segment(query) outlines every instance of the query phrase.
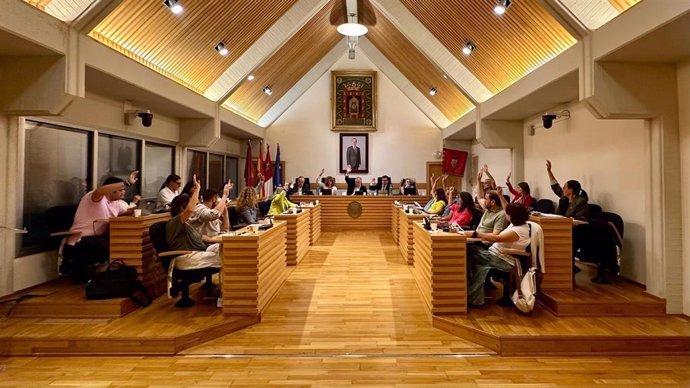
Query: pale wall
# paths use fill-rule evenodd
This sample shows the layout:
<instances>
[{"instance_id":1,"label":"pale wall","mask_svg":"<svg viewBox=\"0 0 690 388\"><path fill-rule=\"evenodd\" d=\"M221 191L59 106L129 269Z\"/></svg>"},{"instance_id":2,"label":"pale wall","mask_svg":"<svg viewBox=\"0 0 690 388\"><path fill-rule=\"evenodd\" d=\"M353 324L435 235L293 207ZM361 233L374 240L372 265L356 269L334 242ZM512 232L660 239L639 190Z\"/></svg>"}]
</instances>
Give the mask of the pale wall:
<instances>
[{"instance_id":1,"label":"pale wall","mask_svg":"<svg viewBox=\"0 0 690 388\"><path fill-rule=\"evenodd\" d=\"M603 210L619 214L625 222L623 257L621 265L622 275L640 283L645 284L645 216L644 207L646 195L643 171L647 168L648 159L645 143L648 136L644 120L596 120L580 102L568 107L572 118L555 123L551 129L537 128L534 136L527 135L527 127L531 124L540 122L540 116L525 121L524 143L525 147L525 179L530 184L534 197L558 200L550 189L544 161L548 159L553 163L552 171L561 184L570 179L578 180L589 195L590 202L602 206Z\"/></svg>"},{"instance_id":2,"label":"pale wall","mask_svg":"<svg viewBox=\"0 0 690 388\"><path fill-rule=\"evenodd\" d=\"M423 182L426 176L426 162L433 159L433 152L441 149L441 132L382 72L378 71L378 118L377 131L369 133L369 174L361 175L365 182L376 176L387 174L397 181L406 176L411 176ZM281 147L281 159L286 161L286 179L302 175L308 176L314 179L322 168L326 169L326 175L334 175L339 183L344 181L344 175L338 172L339 154L339 133L331 131L330 106L331 75L329 70L289 108L265 133L274 154L278 142ZM359 51L356 60L348 60L346 56L337 62L330 70L379 70Z\"/></svg>"},{"instance_id":3,"label":"pale wall","mask_svg":"<svg viewBox=\"0 0 690 388\"><path fill-rule=\"evenodd\" d=\"M690 59L686 61L678 64L677 81L678 85L679 127L681 167L681 194L682 216L683 272L683 313L690 316Z\"/></svg>"}]
</instances>

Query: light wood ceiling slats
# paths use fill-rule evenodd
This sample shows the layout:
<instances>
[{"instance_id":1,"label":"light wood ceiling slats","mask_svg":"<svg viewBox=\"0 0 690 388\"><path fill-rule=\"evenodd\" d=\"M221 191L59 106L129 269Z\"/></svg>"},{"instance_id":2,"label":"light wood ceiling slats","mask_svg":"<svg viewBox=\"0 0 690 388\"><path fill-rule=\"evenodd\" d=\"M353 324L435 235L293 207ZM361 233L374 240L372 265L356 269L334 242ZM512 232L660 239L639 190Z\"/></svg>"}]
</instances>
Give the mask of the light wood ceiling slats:
<instances>
[{"instance_id":1,"label":"light wood ceiling slats","mask_svg":"<svg viewBox=\"0 0 690 388\"><path fill-rule=\"evenodd\" d=\"M23 0L28 4L37 8L69 24L91 6L90 5L97 0Z\"/></svg>"},{"instance_id":2,"label":"light wood ceiling slats","mask_svg":"<svg viewBox=\"0 0 690 388\"><path fill-rule=\"evenodd\" d=\"M379 51L436 107L438 108L449 121L453 122L463 115L473 107L472 103L461 92L453 82L443 76L440 70L405 37L383 14L376 12L377 25L369 27L369 32L366 36ZM437 94L433 96L428 95L431 87L437 88Z\"/></svg>"},{"instance_id":3,"label":"light wood ceiling slats","mask_svg":"<svg viewBox=\"0 0 690 388\"><path fill-rule=\"evenodd\" d=\"M128 52L129 56L201 94L274 23L294 4L297 0L252 0L230 1L215 0L182 2L185 8L181 15L173 15L160 0L124 0L110 15L91 31L90 36L121 52ZM215 45L222 40L230 51L228 56L222 57L214 49Z\"/></svg>"},{"instance_id":4,"label":"light wood ceiling slats","mask_svg":"<svg viewBox=\"0 0 690 388\"><path fill-rule=\"evenodd\" d=\"M307 23L263 64L253 74L256 78L252 81L244 81L225 102L225 106L256 123L278 100L337 44L343 37L336 32L336 27L330 24L329 17L333 7L341 6L341 1L333 0L328 3ZM266 95L262 90L267 85L271 87L273 92L271 96ZM347 49L343 46L343 53Z\"/></svg>"},{"instance_id":5,"label":"light wood ceiling slats","mask_svg":"<svg viewBox=\"0 0 690 388\"><path fill-rule=\"evenodd\" d=\"M641 0L609 0L609 1L614 8L615 8L621 13L625 11L639 2Z\"/></svg>"},{"instance_id":6,"label":"light wood ceiling slats","mask_svg":"<svg viewBox=\"0 0 690 388\"><path fill-rule=\"evenodd\" d=\"M432 1L400 0L443 44L464 65L494 93L501 91L574 44L576 40L544 9L538 4L538 0L516 0L502 17L493 13L494 0L436 0ZM461 51L468 38L478 47L470 56L464 56Z\"/></svg>"}]
</instances>

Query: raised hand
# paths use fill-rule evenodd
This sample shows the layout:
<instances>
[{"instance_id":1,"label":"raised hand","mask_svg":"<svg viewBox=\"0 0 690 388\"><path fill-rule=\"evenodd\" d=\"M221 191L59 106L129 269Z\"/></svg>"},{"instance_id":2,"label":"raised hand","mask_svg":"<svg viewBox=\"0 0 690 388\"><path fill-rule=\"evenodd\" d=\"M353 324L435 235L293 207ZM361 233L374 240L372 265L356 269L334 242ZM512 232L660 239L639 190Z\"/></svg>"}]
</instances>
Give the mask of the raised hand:
<instances>
[{"instance_id":1,"label":"raised hand","mask_svg":"<svg viewBox=\"0 0 690 388\"><path fill-rule=\"evenodd\" d=\"M234 186L230 179L224 186L223 191L223 195L227 197Z\"/></svg>"},{"instance_id":2,"label":"raised hand","mask_svg":"<svg viewBox=\"0 0 690 388\"><path fill-rule=\"evenodd\" d=\"M500 196L504 195L503 194L503 190L502 187L498 186L497 188L497 192L499 195Z\"/></svg>"},{"instance_id":3,"label":"raised hand","mask_svg":"<svg viewBox=\"0 0 690 388\"><path fill-rule=\"evenodd\" d=\"M133 185L138 181L138 177L139 171L137 170L133 171L132 171L127 179L130 184Z\"/></svg>"},{"instance_id":4,"label":"raised hand","mask_svg":"<svg viewBox=\"0 0 690 388\"><path fill-rule=\"evenodd\" d=\"M443 174L442 177L442 181L445 182L447 180L448 176L448 174Z\"/></svg>"},{"instance_id":5,"label":"raised hand","mask_svg":"<svg viewBox=\"0 0 690 388\"><path fill-rule=\"evenodd\" d=\"M347 164L349 165L347 165L346 174L349 174L352 170L351 165Z\"/></svg>"},{"instance_id":6,"label":"raised hand","mask_svg":"<svg viewBox=\"0 0 690 388\"><path fill-rule=\"evenodd\" d=\"M482 170L482 171L487 172L489 171L488 165L486 164L484 164Z\"/></svg>"},{"instance_id":7,"label":"raised hand","mask_svg":"<svg viewBox=\"0 0 690 388\"><path fill-rule=\"evenodd\" d=\"M325 173L325 169L323 167L320 172L319 176L321 176Z\"/></svg>"},{"instance_id":8,"label":"raised hand","mask_svg":"<svg viewBox=\"0 0 690 388\"><path fill-rule=\"evenodd\" d=\"M547 171L549 171L550 173L552 165L551 164L550 160L546 160L546 165Z\"/></svg>"},{"instance_id":9,"label":"raised hand","mask_svg":"<svg viewBox=\"0 0 690 388\"><path fill-rule=\"evenodd\" d=\"M200 191L201 185L200 181L198 180L196 174L194 174L193 177L193 182L192 193L197 193Z\"/></svg>"},{"instance_id":10,"label":"raised hand","mask_svg":"<svg viewBox=\"0 0 690 388\"><path fill-rule=\"evenodd\" d=\"M509 182L512 174L512 172L509 172L509 173L506 179L506 182Z\"/></svg>"}]
</instances>

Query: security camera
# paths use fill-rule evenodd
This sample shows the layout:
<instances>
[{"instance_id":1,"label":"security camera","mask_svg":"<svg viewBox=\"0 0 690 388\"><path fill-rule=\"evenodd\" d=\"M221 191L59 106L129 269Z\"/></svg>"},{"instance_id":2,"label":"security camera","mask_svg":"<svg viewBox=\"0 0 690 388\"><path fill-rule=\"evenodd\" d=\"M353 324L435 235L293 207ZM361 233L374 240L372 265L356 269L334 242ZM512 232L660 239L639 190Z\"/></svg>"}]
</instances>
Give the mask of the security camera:
<instances>
[{"instance_id":1,"label":"security camera","mask_svg":"<svg viewBox=\"0 0 690 388\"><path fill-rule=\"evenodd\" d=\"M542 115L543 124L544 128L551 128L553 124L553 121L558 118L558 116L554 114L546 114Z\"/></svg>"},{"instance_id":2,"label":"security camera","mask_svg":"<svg viewBox=\"0 0 690 388\"><path fill-rule=\"evenodd\" d=\"M153 115L150 111L150 110L145 111L147 112L137 112L137 116L141 118L142 120L142 125L145 127L149 127L152 125Z\"/></svg>"},{"instance_id":3,"label":"security camera","mask_svg":"<svg viewBox=\"0 0 690 388\"><path fill-rule=\"evenodd\" d=\"M135 122L136 117L140 117L142 120L142 125L145 127L149 127L152 125L153 115L149 110L145 111L133 110L129 110L125 112L125 125L134 125L134 120Z\"/></svg>"}]
</instances>

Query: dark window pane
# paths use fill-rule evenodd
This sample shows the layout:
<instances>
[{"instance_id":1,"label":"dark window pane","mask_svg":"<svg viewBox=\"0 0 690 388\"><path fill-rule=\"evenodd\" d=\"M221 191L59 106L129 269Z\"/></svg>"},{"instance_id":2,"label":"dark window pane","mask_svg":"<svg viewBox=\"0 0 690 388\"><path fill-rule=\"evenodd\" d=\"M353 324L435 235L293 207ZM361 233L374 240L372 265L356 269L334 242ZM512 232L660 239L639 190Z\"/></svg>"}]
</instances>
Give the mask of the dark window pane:
<instances>
[{"instance_id":1,"label":"dark window pane","mask_svg":"<svg viewBox=\"0 0 690 388\"><path fill-rule=\"evenodd\" d=\"M234 183L234 187L232 192L230 196L233 198L237 198L239 188L237 172L238 173L237 167L238 169L238 158L232 157L225 157L225 182L229 179Z\"/></svg>"},{"instance_id":2,"label":"dark window pane","mask_svg":"<svg viewBox=\"0 0 690 388\"><path fill-rule=\"evenodd\" d=\"M147 198L156 197L167 176L174 172L174 155L175 149L174 147L147 142L145 146L145 174L142 178L143 185L142 190L142 197Z\"/></svg>"},{"instance_id":3,"label":"dark window pane","mask_svg":"<svg viewBox=\"0 0 690 388\"><path fill-rule=\"evenodd\" d=\"M206 186L207 182L205 182L206 176L206 163L207 153L192 150L188 150L187 157L187 177L190 182L193 175L197 175L197 179L201 180L201 186L203 190Z\"/></svg>"},{"instance_id":4,"label":"dark window pane","mask_svg":"<svg viewBox=\"0 0 690 388\"><path fill-rule=\"evenodd\" d=\"M209 154L209 184L205 187L214 189L219 191L219 193L222 192L224 173L223 175L224 161L224 156L216 154Z\"/></svg>"}]
</instances>

